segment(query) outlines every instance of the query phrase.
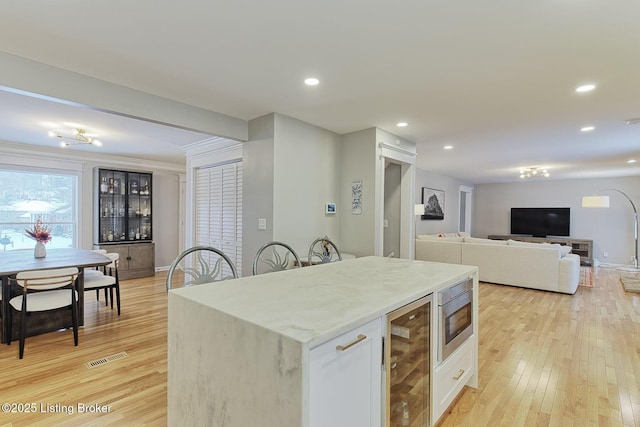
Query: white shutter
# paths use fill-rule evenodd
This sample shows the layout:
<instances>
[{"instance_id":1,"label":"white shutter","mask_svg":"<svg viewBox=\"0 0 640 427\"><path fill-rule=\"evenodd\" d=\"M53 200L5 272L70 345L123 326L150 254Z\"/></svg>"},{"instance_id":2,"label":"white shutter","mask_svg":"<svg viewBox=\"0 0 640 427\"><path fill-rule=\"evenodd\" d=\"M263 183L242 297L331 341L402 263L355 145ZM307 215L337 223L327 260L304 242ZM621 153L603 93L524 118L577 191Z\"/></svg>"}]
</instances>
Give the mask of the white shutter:
<instances>
[{"instance_id":1,"label":"white shutter","mask_svg":"<svg viewBox=\"0 0 640 427\"><path fill-rule=\"evenodd\" d=\"M196 169L196 244L212 246L223 251L235 264L239 274L241 273L242 263L242 163L238 162L205 168ZM229 271L225 271L225 275L229 274Z\"/></svg>"},{"instance_id":2,"label":"white shutter","mask_svg":"<svg viewBox=\"0 0 640 427\"><path fill-rule=\"evenodd\" d=\"M210 216L209 212L210 200L209 169L196 169L196 188L195 193L196 197L195 204L195 216L196 214L195 223L196 226L195 245L209 245L209 234Z\"/></svg>"}]
</instances>

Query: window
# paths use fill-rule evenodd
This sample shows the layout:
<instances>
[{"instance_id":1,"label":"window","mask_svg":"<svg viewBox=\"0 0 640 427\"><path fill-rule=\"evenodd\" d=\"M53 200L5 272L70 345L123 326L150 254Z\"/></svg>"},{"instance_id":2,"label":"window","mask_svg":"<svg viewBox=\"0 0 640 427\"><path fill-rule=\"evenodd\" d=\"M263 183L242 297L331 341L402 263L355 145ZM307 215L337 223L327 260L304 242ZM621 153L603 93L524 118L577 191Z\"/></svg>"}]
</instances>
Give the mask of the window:
<instances>
[{"instance_id":1,"label":"window","mask_svg":"<svg viewBox=\"0 0 640 427\"><path fill-rule=\"evenodd\" d=\"M52 239L48 244L49 247L56 248L75 247L77 239L77 191L78 179L77 175L45 172L0 169L0 251L16 249L28 249L34 247L35 242L28 237L24 230L32 228L37 219L41 219L43 223L51 229Z\"/></svg>"}]
</instances>

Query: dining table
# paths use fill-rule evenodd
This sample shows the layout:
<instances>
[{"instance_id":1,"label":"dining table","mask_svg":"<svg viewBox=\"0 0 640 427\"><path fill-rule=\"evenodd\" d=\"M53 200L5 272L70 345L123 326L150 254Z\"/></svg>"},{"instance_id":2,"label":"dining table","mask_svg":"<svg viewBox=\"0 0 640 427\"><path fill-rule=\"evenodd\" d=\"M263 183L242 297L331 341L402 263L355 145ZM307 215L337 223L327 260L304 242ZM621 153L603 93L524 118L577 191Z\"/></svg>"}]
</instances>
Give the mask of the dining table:
<instances>
[{"instance_id":1,"label":"dining table","mask_svg":"<svg viewBox=\"0 0 640 427\"><path fill-rule=\"evenodd\" d=\"M20 272L39 270L75 267L79 270L77 282L78 300L78 326L84 326L84 268L104 266L111 263L111 259L102 254L89 250L74 248L48 248L44 258L35 258L33 250L16 250L0 252L0 275L2 282L2 343L6 343L10 326L12 328L12 339L17 339L19 331L18 326L19 322L14 322L11 326L6 320L6 314L10 308L9 300L23 291L17 284L11 285L9 278ZM72 327L71 312L57 310L55 311L30 313L27 319L27 335L29 336Z\"/></svg>"}]
</instances>

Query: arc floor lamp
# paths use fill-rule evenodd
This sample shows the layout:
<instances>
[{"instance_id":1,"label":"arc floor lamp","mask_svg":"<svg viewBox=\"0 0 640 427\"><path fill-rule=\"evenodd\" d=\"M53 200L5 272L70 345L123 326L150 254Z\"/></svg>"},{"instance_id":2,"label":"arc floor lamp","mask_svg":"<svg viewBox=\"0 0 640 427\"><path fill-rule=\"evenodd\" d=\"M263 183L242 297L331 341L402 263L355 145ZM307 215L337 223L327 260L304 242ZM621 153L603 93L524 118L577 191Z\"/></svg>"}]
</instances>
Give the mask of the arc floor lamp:
<instances>
[{"instance_id":1,"label":"arc floor lamp","mask_svg":"<svg viewBox=\"0 0 640 427\"><path fill-rule=\"evenodd\" d=\"M628 200L632 207L634 215L634 258L633 262L634 264L633 268L628 269L636 272L640 271L638 267L638 213L635 205L629 196L625 193L616 189L605 189L597 192L591 196L584 196L582 199L582 207L591 208L609 208L610 205L609 200L609 196L603 196L598 194L605 192L616 192L624 196Z\"/></svg>"}]
</instances>

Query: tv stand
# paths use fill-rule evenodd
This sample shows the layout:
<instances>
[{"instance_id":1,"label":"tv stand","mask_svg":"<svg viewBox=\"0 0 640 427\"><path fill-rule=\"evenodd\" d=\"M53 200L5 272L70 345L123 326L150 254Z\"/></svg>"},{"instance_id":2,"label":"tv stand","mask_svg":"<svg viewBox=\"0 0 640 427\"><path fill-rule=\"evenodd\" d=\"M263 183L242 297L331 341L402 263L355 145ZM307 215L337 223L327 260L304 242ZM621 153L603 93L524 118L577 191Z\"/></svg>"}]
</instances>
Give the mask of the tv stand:
<instances>
[{"instance_id":1,"label":"tv stand","mask_svg":"<svg viewBox=\"0 0 640 427\"><path fill-rule=\"evenodd\" d=\"M590 266L593 265L593 240L583 239L579 239L568 237L535 237L523 235L489 235L488 238L495 240L513 240L537 243L555 243L572 247L572 253L579 255L581 264Z\"/></svg>"}]
</instances>

